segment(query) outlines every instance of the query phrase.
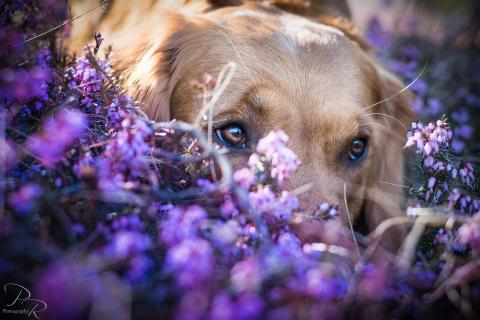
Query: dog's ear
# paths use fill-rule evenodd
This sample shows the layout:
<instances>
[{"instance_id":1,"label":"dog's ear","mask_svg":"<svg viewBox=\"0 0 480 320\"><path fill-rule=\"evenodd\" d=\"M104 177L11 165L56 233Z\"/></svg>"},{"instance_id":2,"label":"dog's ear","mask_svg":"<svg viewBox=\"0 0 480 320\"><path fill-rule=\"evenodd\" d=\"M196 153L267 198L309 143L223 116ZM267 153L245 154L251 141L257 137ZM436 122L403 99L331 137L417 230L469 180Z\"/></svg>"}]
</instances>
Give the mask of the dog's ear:
<instances>
[{"instance_id":1,"label":"dog's ear","mask_svg":"<svg viewBox=\"0 0 480 320\"><path fill-rule=\"evenodd\" d=\"M88 19L79 19L74 22L71 36L67 44L69 51L81 54L83 46L92 41L92 34L99 31L105 38L103 45L104 49L111 45L113 49L112 60L116 71L123 79L123 89L134 99L140 101L144 112L152 119L158 121L170 121L170 99L182 65L178 57L183 40L193 34L196 29L196 22L190 14L207 10L210 6L207 0L195 1L188 0L170 1L144 0L140 1L118 0L109 1L108 6L103 7L100 0L71 0L70 5L72 12L75 16L80 16L89 9L98 8L92 13L87 15Z\"/></svg>"},{"instance_id":2,"label":"dog's ear","mask_svg":"<svg viewBox=\"0 0 480 320\"><path fill-rule=\"evenodd\" d=\"M124 84L125 90L136 100L141 102L142 110L154 121L169 121L171 117L170 111L172 94L184 69L188 68L192 60L201 61L195 52L198 48L187 47L185 43L190 39L200 38L196 34L201 30L196 21L180 13L169 12L162 15L162 27L161 32L155 33L152 37L152 32L148 31L144 33L149 36L147 41L143 41L143 46L137 46L138 51L129 53L114 53L117 63L117 68L125 79ZM190 50L190 55L185 54L185 50ZM142 37L141 33L138 37Z\"/></svg>"},{"instance_id":3,"label":"dog's ear","mask_svg":"<svg viewBox=\"0 0 480 320\"><path fill-rule=\"evenodd\" d=\"M367 191L363 215L365 226L368 231L372 231L383 221L389 218L402 215L402 206L404 199L404 191L402 187L404 183L404 162L403 147L406 141L406 135L407 129L414 117L411 107L412 94L407 90L402 82L392 74L381 67L377 65L378 80L375 85L378 97L378 103L367 110L376 118L378 129L377 143L375 147L380 154L376 156L369 173L370 179ZM404 234L404 228L391 228L386 238L386 247L397 248Z\"/></svg>"}]
</instances>

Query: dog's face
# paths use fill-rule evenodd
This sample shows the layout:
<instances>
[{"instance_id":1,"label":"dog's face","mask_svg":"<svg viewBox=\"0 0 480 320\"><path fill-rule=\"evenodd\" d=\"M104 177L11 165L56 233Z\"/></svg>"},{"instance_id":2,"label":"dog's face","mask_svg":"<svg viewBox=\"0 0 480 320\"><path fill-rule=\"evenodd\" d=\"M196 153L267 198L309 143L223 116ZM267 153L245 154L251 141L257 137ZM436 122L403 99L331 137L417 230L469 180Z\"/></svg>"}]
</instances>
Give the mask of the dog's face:
<instances>
[{"instance_id":1,"label":"dog's face","mask_svg":"<svg viewBox=\"0 0 480 320\"><path fill-rule=\"evenodd\" d=\"M169 27L163 28L160 38L151 37L137 51L129 49L130 60L118 50L118 64L127 70L127 83L139 99L144 100L147 114L158 120L176 119L191 122L197 119L202 108L192 81L201 79L205 72L216 77L225 64L234 61L236 68L233 77L215 105L213 111L213 139L227 149L234 166L244 165L259 139L274 129L282 129L290 138L288 145L301 158L302 166L286 185L287 189L299 191L304 212L314 214L317 205L326 201L339 207L342 218L346 221L348 212L354 221L365 224L370 229L387 217L398 213L402 190L391 184L401 184L403 162L401 153L404 125L409 122L410 113L406 97L399 96L379 103L402 90L402 84L375 62L365 50L338 29L277 10L254 6L221 8L197 18L188 18L178 15L169 15Z\"/></svg>"},{"instance_id":2,"label":"dog's face","mask_svg":"<svg viewBox=\"0 0 480 320\"><path fill-rule=\"evenodd\" d=\"M173 118L193 123L202 107L198 102L190 82L206 72L216 76L225 63L233 60L237 66L234 76L214 108L213 124L214 140L228 150L233 163L239 166L246 163L258 140L272 130L281 129L290 137L288 145L301 159L302 167L286 187L292 189L305 187L301 194L303 210L312 212L318 204L326 201L338 205L345 211L344 190L346 184L349 211L356 216L362 208L365 190L375 157L383 153L376 144L381 137L376 127L377 120L371 113L375 111L367 108L380 98L373 88L375 70L360 48L336 29L287 14L275 15L259 10L236 10L229 13L215 12L216 21L221 25L213 30L206 29L187 41L177 54L182 56L182 51L197 51L189 66L181 66L171 101L171 114Z\"/></svg>"}]
</instances>

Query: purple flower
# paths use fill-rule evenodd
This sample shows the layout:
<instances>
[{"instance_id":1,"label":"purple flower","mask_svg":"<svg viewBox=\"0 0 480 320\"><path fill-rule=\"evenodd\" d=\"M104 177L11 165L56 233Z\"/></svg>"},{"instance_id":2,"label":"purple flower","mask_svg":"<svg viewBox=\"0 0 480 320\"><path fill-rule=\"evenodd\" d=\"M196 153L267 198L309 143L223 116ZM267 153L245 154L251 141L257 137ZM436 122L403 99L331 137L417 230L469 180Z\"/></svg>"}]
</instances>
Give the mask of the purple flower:
<instances>
[{"instance_id":1,"label":"purple flower","mask_svg":"<svg viewBox=\"0 0 480 320\"><path fill-rule=\"evenodd\" d=\"M330 204L331 203L325 202L323 203L322 203L315 209L314 214L316 217L320 217L324 219L327 219L332 218L338 215L338 206Z\"/></svg>"},{"instance_id":2,"label":"purple flower","mask_svg":"<svg viewBox=\"0 0 480 320\"><path fill-rule=\"evenodd\" d=\"M291 219L293 212L299 209L299 201L297 197L292 195L288 192L287 191L283 191L278 199L278 203L275 215L281 221L288 221Z\"/></svg>"},{"instance_id":3,"label":"purple flower","mask_svg":"<svg viewBox=\"0 0 480 320\"><path fill-rule=\"evenodd\" d=\"M123 120L127 117L127 113L126 109L133 108L133 102L128 96L124 95L118 96L114 96L112 103L108 107L106 113L106 128L111 129L120 130Z\"/></svg>"},{"instance_id":4,"label":"purple flower","mask_svg":"<svg viewBox=\"0 0 480 320\"><path fill-rule=\"evenodd\" d=\"M229 295L224 293L219 293L213 301L210 316L212 320L234 319L236 312L235 305L233 301Z\"/></svg>"},{"instance_id":5,"label":"purple flower","mask_svg":"<svg viewBox=\"0 0 480 320\"><path fill-rule=\"evenodd\" d=\"M266 253L259 258L261 258L262 272L267 275L271 276L280 275L287 273L298 274L304 274L314 263L314 261L309 259L304 253L299 240L295 235L289 232L285 232L279 236L276 244Z\"/></svg>"},{"instance_id":6,"label":"purple flower","mask_svg":"<svg viewBox=\"0 0 480 320\"><path fill-rule=\"evenodd\" d=\"M309 295L318 299L325 300L330 300L339 299L343 297L346 293L347 285L346 280L332 274L329 268L323 270L319 268L311 268L305 275L304 282L305 280L305 293Z\"/></svg>"},{"instance_id":7,"label":"purple flower","mask_svg":"<svg viewBox=\"0 0 480 320\"><path fill-rule=\"evenodd\" d=\"M214 266L214 258L213 251L209 243L205 240L198 238L189 238L170 248L167 252L165 266L167 271L173 272L177 284L182 288L189 289L196 287L199 288L206 284L206 281L210 280L213 274Z\"/></svg>"},{"instance_id":8,"label":"purple flower","mask_svg":"<svg viewBox=\"0 0 480 320\"><path fill-rule=\"evenodd\" d=\"M90 269L79 263L75 264L68 262L66 263L58 261L44 269L35 284L36 294L43 301L48 305L44 313L38 313L41 319L45 312L48 318L52 318L73 319L81 316L83 311L90 305L95 288L101 289L100 285L100 280L94 270Z\"/></svg>"},{"instance_id":9,"label":"purple flower","mask_svg":"<svg viewBox=\"0 0 480 320\"><path fill-rule=\"evenodd\" d=\"M384 30L379 19L377 17L373 17L368 21L366 39L377 49L382 49L388 47L391 42L391 37L389 33Z\"/></svg>"},{"instance_id":10,"label":"purple flower","mask_svg":"<svg viewBox=\"0 0 480 320\"><path fill-rule=\"evenodd\" d=\"M236 310L235 319L241 320L260 319L263 312L266 306L264 301L257 295L249 293L245 293L240 295L237 300L235 304L236 306Z\"/></svg>"},{"instance_id":11,"label":"purple flower","mask_svg":"<svg viewBox=\"0 0 480 320\"><path fill-rule=\"evenodd\" d=\"M153 263L151 259L145 255L141 254L137 254L131 258L128 264L128 269L126 275L128 279L132 282L135 282L141 279L145 276L146 272L153 266Z\"/></svg>"},{"instance_id":12,"label":"purple flower","mask_svg":"<svg viewBox=\"0 0 480 320\"><path fill-rule=\"evenodd\" d=\"M178 320L199 320L204 319L208 311L209 301L209 294L205 290L199 289L191 290L187 292L183 295L181 299L174 318Z\"/></svg>"},{"instance_id":13,"label":"purple flower","mask_svg":"<svg viewBox=\"0 0 480 320\"><path fill-rule=\"evenodd\" d=\"M276 195L274 194L269 186L259 186L256 191L250 192L250 201L252 206L261 212L265 213L266 212L275 212L277 203Z\"/></svg>"},{"instance_id":14,"label":"purple flower","mask_svg":"<svg viewBox=\"0 0 480 320\"><path fill-rule=\"evenodd\" d=\"M467 140L472 138L472 137L474 133L474 129L471 125L465 124L464 124L455 128L454 131L455 135Z\"/></svg>"},{"instance_id":15,"label":"purple flower","mask_svg":"<svg viewBox=\"0 0 480 320\"><path fill-rule=\"evenodd\" d=\"M114 231L125 230L139 231L143 231L144 229L144 225L140 218L137 214L131 214L127 215L123 215L113 221L111 226Z\"/></svg>"},{"instance_id":16,"label":"purple flower","mask_svg":"<svg viewBox=\"0 0 480 320\"><path fill-rule=\"evenodd\" d=\"M428 113L432 115L433 116L435 116L441 113L443 109L443 107L439 99L434 98L430 98L427 103L428 107Z\"/></svg>"},{"instance_id":17,"label":"purple flower","mask_svg":"<svg viewBox=\"0 0 480 320\"><path fill-rule=\"evenodd\" d=\"M269 186L258 186L256 191L249 193L250 197L250 202L253 207L260 212L267 214L271 218L272 218L276 221L288 222L291 218L293 211L297 210L299 205L298 198L290 195L288 192L284 191L281 194L279 198L274 194Z\"/></svg>"},{"instance_id":18,"label":"purple flower","mask_svg":"<svg viewBox=\"0 0 480 320\"><path fill-rule=\"evenodd\" d=\"M449 203L450 201L450 206L452 206L460 199L461 195L458 189L457 188L453 188L448 197Z\"/></svg>"},{"instance_id":19,"label":"purple flower","mask_svg":"<svg viewBox=\"0 0 480 320\"><path fill-rule=\"evenodd\" d=\"M371 264L366 264L363 268L359 283L358 284L358 293L360 299L371 300L378 300L380 301L384 299L388 296L389 290L387 279L387 271L383 268L379 266L375 266Z\"/></svg>"},{"instance_id":20,"label":"purple flower","mask_svg":"<svg viewBox=\"0 0 480 320\"><path fill-rule=\"evenodd\" d=\"M216 183L214 183L207 179L203 179L201 178L196 181L197 186L201 188L206 192L212 192L217 188L215 184Z\"/></svg>"},{"instance_id":21,"label":"purple flower","mask_svg":"<svg viewBox=\"0 0 480 320\"><path fill-rule=\"evenodd\" d=\"M238 215L239 213L239 211L236 206L234 201L229 197L226 199L225 199L220 208L220 211L223 217L228 218L230 218Z\"/></svg>"},{"instance_id":22,"label":"purple flower","mask_svg":"<svg viewBox=\"0 0 480 320\"><path fill-rule=\"evenodd\" d=\"M119 231L114 234L114 238L110 248L110 252L115 256L119 258L125 258L129 256L138 254L144 252L152 247L152 244L149 236L143 233L134 231Z\"/></svg>"},{"instance_id":23,"label":"purple flower","mask_svg":"<svg viewBox=\"0 0 480 320\"><path fill-rule=\"evenodd\" d=\"M221 245L225 246L226 245L232 245L238 238L241 234L241 229L239 223L235 220L228 220L227 222L223 222L219 221L212 225L212 235L215 240ZM228 248L222 247L225 252L228 251Z\"/></svg>"},{"instance_id":24,"label":"purple flower","mask_svg":"<svg viewBox=\"0 0 480 320\"><path fill-rule=\"evenodd\" d=\"M258 290L262 282L262 280L259 261L255 257L251 257L239 262L232 268L230 276L230 280L233 286L237 292L250 291L254 292Z\"/></svg>"},{"instance_id":25,"label":"purple flower","mask_svg":"<svg viewBox=\"0 0 480 320\"><path fill-rule=\"evenodd\" d=\"M452 119L459 123L465 123L470 121L471 117L471 116L467 109L465 108L460 108L459 110L455 110L451 115Z\"/></svg>"},{"instance_id":26,"label":"purple flower","mask_svg":"<svg viewBox=\"0 0 480 320\"><path fill-rule=\"evenodd\" d=\"M458 172L462 183L469 185L472 184L475 179L474 174L473 175L474 170L472 164L468 162L466 162L462 168L460 168Z\"/></svg>"},{"instance_id":27,"label":"purple flower","mask_svg":"<svg viewBox=\"0 0 480 320\"><path fill-rule=\"evenodd\" d=\"M98 70L94 67L86 56L77 59L76 66L71 70L74 82L69 85L73 88L76 88L80 90L85 97L89 95L100 91L102 87L103 81L105 77L103 73ZM98 60L99 66L104 69L105 72L109 72L111 66L107 61L103 60Z\"/></svg>"},{"instance_id":28,"label":"purple flower","mask_svg":"<svg viewBox=\"0 0 480 320\"><path fill-rule=\"evenodd\" d=\"M436 179L435 177L430 177L428 181L428 189L433 189L434 185L435 185Z\"/></svg>"},{"instance_id":29,"label":"purple flower","mask_svg":"<svg viewBox=\"0 0 480 320\"><path fill-rule=\"evenodd\" d=\"M29 212L33 210L37 205L37 200L43 193L42 189L38 184L28 183L20 188L18 191L9 193L7 199L8 204L15 209L18 213L24 214Z\"/></svg>"},{"instance_id":30,"label":"purple flower","mask_svg":"<svg viewBox=\"0 0 480 320\"><path fill-rule=\"evenodd\" d=\"M161 226L161 239L168 245L173 245L185 239L192 238L196 238L202 222L204 222L207 217L206 211L202 208L196 205L184 209L180 207L175 207L168 211L166 219L163 222Z\"/></svg>"},{"instance_id":31,"label":"purple flower","mask_svg":"<svg viewBox=\"0 0 480 320\"><path fill-rule=\"evenodd\" d=\"M26 102L36 97L37 97L44 101L48 100L47 89L47 85L51 80L51 74L49 69L44 67L35 67L29 70L21 69L0 69L0 98L4 98L8 101Z\"/></svg>"},{"instance_id":32,"label":"purple flower","mask_svg":"<svg viewBox=\"0 0 480 320\"><path fill-rule=\"evenodd\" d=\"M41 132L38 133L29 137L26 143L27 148L32 154L36 156L45 167L50 168L63 159L66 149L70 146L85 132L87 124L87 120L84 114L80 111L65 109L61 109L55 116L44 121Z\"/></svg>"},{"instance_id":33,"label":"purple flower","mask_svg":"<svg viewBox=\"0 0 480 320\"><path fill-rule=\"evenodd\" d=\"M124 119L121 123L121 128L109 142L105 149L105 151L100 158L96 161L97 171L99 174L99 187L103 190L114 190L119 187L132 188L135 184L142 176L142 172L148 171L149 165L146 159L146 155L151 149L149 141L153 134L153 132L148 123L143 119L130 116Z\"/></svg>"}]
</instances>

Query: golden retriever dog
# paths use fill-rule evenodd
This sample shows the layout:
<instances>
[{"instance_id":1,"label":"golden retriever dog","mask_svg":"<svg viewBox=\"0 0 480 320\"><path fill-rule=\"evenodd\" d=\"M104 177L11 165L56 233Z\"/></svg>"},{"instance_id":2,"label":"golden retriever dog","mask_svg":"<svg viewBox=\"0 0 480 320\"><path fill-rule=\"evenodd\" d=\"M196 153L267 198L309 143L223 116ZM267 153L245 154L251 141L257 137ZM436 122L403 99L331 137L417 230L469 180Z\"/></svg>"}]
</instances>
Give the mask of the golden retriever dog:
<instances>
[{"instance_id":1,"label":"golden retriever dog","mask_svg":"<svg viewBox=\"0 0 480 320\"><path fill-rule=\"evenodd\" d=\"M79 53L95 32L100 32L107 43L113 46L113 65L125 77L125 90L142 103L148 116L159 121L175 119L193 123L202 108L192 83L207 73L215 77L226 64L234 61L236 69L228 85L214 106L213 117L214 140L229 150L229 156L236 167L245 164L257 141L273 129L282 129L289 137L288 146L301 158L302 166L285 187L290 190L303 190L300 196L303 212L314 215L318 204L325 202L337 205L343 221L352 223L357 231L367 233L388 217L401 215L403 171L403 148L405 131L412 117L408 95L403 92L404 85L378 62L352 25L346 1L298 0L247 1L237 0L162 0L112 0L101 10L96 10L77 20L71 31L70 48ZM314 241L319 232L312 219L295 224L294 228L302 241ZM96 0L72 2L73 16L79 15L100 3Z\"/></svg>"}]
</instances>

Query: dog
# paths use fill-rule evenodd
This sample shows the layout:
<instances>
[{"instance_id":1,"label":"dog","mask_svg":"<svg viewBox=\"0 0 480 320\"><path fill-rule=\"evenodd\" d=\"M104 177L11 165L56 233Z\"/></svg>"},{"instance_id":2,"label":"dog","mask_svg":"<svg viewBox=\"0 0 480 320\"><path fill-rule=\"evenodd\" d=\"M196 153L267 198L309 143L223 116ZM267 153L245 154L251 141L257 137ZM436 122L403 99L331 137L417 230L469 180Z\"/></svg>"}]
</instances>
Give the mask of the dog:
<instances>
[{"instance_id":1,"label":"dog","mask_svg":"<svg viewBox=\"0 0 480 320\"><path fill-rule=\"evenodd\" d=\"M328 202L338 207L342 221L351 223L356 230L366 234L387 218L402 215L403 147L406 128L413 117L410 107L410 98L403 83L381 65L353 26L346 1L328 1L276 0L271 1L213 0L156 0L113 0L104 11L97 10L77 20L72 27L69 48L78 53L95 32L100 32L113 48L113 65L125 77L125 90L136 99L142 102L144 110L152 120L163 121L175 119L193 123L202 108L190 83L201 78L203 74L218 75L224 65L234 61L237 69L214 107L213 134L215 141L229 150L229 156L235 167L245 164L257 141L273 129L281 129L290 137L288 145L299 157L303 164L284 187L298 191L303 212L314 216L319 203ZM303 242L314 241L319 235L314 223L309 220L297 223L292 227ZM72 3L73 17L99 4L97 0ZM398 239L398 232L390 235L392 239Z\"/></svg>"}]
</instances>

